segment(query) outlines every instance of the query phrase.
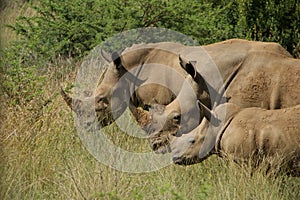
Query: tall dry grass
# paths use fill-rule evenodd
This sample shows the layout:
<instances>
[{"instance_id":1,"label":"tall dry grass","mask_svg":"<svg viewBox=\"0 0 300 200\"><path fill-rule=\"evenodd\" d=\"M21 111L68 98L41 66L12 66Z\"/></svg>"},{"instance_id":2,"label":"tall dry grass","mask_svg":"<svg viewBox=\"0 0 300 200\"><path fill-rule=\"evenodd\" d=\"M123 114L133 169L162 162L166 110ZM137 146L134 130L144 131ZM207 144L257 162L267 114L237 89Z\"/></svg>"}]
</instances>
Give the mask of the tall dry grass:
<instances>
[{"instance_id":1,"label":"tall dry grass","mask_svg":"<svg viewBox=\"0 0 300 200\"><path fill-rule=\"evenodd\" d=\"M7 97L1 95L0 159L0 171L1 175L0 190L0 199L229 199L279 199L300 199L300 179L284 175L272 176L266 176L263 169L250 173L251 167L240 167L233 163L221 160L214 156L200 164L189 166L183 166L171 165L154 172L136 174L124 173L110 168L100 163L86 150L78 136L74 124L72 114L58 93L60 84L71 83L75 77L75 71L71 70L74 63L59 61L55 67L51 66L46 74L48 79L44 86L40 88L32 88L32 90L44 90L47 103L42 106L37 106L34 101L24 106L13 106ZM113 132L114 140L125 148L150 149L144 140L137 140L118 131ZM1 37L7 40L16 39L11 34L1 29ZM7 10L7 15L1 13L2 16L16 15L13 10ZM112 131L117 128L112 127Z\"/></svg>"},{"instance_id":2,"label":"tall dry grass","mask_svg":"<svg viewBox=\"0 0 300 200\"><path fill-rule=\"evenodd\" d=\"M1 199L299 199L300 195L299 186L299 179L280 175L276 177L264 175L264 170L258 171L251 174L249 166L242 168L231 162L226 162L215 157L209 159L200 164L186 167L182 166L171 165L155 172L138 174L123 173L110 168L96 161L83 146L74 126L71 112L60 96L56 96L50 104L37 114L26 108L15 108L7 107L6 112L2 114L1 139ZM115 140L125 141L124 135L120 132L115 134ZM130 138L126 139L128 146L132 142Z\"/></svg>"},{"instance_id":3,"label":"tall dry grass","mask_svg":"<svg viewBox=\"0 0 300 200\"><path fill-rule=\"evenodd\" d=\"M263 169L250 174L251 167L239 167L235 164L221 160L214 156L200 164L185 167L183 166L171 165L155 172L138 174L123 173L110 168L100 163L86 150L78 136L74 125L72 113L58 93L60 83L69 83L73 81L75 74L71 72L61 77L49 70L47 74L50 78L43 88L34 88L38 90L42 89L46 91L45 96L51 100L46 106L36 107L33 102L25 106L13 106L3 97L1 102L1 161L0 165L1 171L1 184L0 199L300 199L299 179L283 175L273 176L266 176ZM141 149L150 151L147 142L130 137L119 131L113 126L112 133L114 142L127 149Z\"/></svg>"}]
</instances>

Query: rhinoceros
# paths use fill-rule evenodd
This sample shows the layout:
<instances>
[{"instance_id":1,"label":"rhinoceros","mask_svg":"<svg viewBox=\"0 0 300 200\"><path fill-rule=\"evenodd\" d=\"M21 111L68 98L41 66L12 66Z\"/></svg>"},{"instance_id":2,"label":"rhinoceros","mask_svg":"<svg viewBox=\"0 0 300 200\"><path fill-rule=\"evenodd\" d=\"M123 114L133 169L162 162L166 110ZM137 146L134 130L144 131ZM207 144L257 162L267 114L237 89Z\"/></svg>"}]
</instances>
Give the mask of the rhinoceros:
<instances>
[{"instance_id":1,"label":"rhinoceros","mask_svg":"<svg viewBox=\"0 0 300 200\"><path fill-rule=\"evenodd\" d=\"M110 124L113 120L109 119L109 113L116 108L117 111L113 118L116 119L125 109L128 102L124 103L124 99L128 99L128 95L135 98L130 99L135 106L142 105L144 108L155 103L165 105L171 102L179 92L187 72L199 79L198 76L189 71L193 67L182 68L181 65L189 66L193 63L183 61L179 59L179 55L192 59L198 58L200 53L204 59L203 65L211 64L206 52L211 56L213 60L218 66L221 62L223 67L219 68L222 76L225 77L231 73L233 67L252 49L258 49L271 50L289 56L285 49L275 43L252 42L244 40L234 39L201 47L194 46L190 47L179 44L169 42L135 45L125 50L120 54L114 53L111 59L107 59L110 64L103 76L103 79L95 90L93 96L84 100L76 99L72 100L77 105L74 109L66 97L65 99L69 106L76 112L83 110L83 102L91 102L95 105L99 118L103 118L102 123L103 126ZM198 91L202 102L205 102L209 108L211 101L209 97L207 88L202 83L202 90ZM124 75L130 75L122 79L128 81L120 81ZM211 89L210 93L215 92ZM107 58L109 56L102 56Z\"/></svg>"},{"instance_id":2,"label":"rhinoceros","mask_svg":"<svg viewBox=\"0 0 300 200\"><path fill-rule=\"evenodd\" d=\"M173 137L170 143L170 147L174 163L188 165L198 163L206 159L211 155L216 154L222 157L229 157L236 161L247 161L251 160L258 164L264 159L268 161L271 165L276 165L282 163L287 163L292 173L300 175L300 105L291 107L273 110L269 110L255 107L247 108L243 108L231 103L225 103L216 107L213 114L216 118L222 118L222 122L218 126L214 125L208 120L211 116L206 116L196 128L190 132L180 137ZM213 143L214 148L210 149L209 143Z\"/></svg>"},{"instance_id":3,"label":"rhinoceros","mask_svg":"<svg viewBox=\"0 0 300 200\"><path fill-rule=\"evenodd\" d=\"M300 84L300 61L280 52L272 51L262 51L257 48L246 53L244 57L234 64L230 65L224 65L219 60L216 64L221 72L227 69L231 69L231 73L224 75L224 84L212 91L218 91L219 94L211 96L214 100L216 105L226 102L234 103L243 108L252 107L259 107L267 109L274 109L283 108L300 104L300 91L298 87ZM198 125L202 118L197 115L193 115L187 114L197 109L200 114L194 98L189 99L181 97L186 95L184 91L181 91L175 100L165 106L160 106L159 112L157 106L151 110L152 120L151 126L150 143L153 148L156 152L159 148L163 148L160 151L164 152L166 150L162 147L167 143L167 136L161 136L167 134L177 134L177 136L190 131ZM202 68L191 64L186 66L194 68L186 71L194 73L195 71L201 74ZM218 57L211 50L211 55L212 59ZM209 72L207 76L202 77L209 83ZM199 82L200 92L202 83L195 79L196 82ZM174 120L174 116L181 119L182 120Z\"/></svg>"}]
</instances>

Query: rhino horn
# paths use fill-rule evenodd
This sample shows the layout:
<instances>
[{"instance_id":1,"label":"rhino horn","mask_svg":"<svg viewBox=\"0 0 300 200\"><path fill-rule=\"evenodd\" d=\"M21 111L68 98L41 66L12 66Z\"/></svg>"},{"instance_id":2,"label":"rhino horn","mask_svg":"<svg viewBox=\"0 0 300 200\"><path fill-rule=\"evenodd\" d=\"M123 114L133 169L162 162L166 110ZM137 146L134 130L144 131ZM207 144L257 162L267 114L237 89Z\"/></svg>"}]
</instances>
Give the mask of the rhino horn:
<instances>
[{"instance_id":1,"label":"rhino horn","mask_svg":"<svg viewBox=\"0 0 300 200\"><path fill-rule=\"evenodd\" d=\"M68 95L62 88L61 86L60 88L60 93L63 98L69 107L74 111L76 111L78 108L81 102L81 100L77 99L72 100L74 99ZM75 102L74 104L72 103Z\"/></svg>"}]
</instances>

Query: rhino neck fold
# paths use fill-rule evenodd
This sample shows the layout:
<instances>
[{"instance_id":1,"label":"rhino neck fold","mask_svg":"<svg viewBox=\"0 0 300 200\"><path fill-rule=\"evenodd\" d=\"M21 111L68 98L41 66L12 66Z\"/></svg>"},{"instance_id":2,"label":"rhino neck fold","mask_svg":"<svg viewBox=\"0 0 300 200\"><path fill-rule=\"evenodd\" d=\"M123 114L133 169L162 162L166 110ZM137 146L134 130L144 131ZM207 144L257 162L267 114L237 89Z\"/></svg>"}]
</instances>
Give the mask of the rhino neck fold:
<instances>
[{"instance_id":1,"label":"rhino neck fold","mask_svg":"<svg viewBox=\"0 0 300 200\"><path fill-rule=\"evenodd\" d=\"M215 99L215 103L213 107L213 108L219 105L227 102L228 100L224 95L227 89L232 82L236 76L238 72L241 68L243 64L243 62L240 62L235 66L233 70L229 75L224 82L222 86L217 93L217 95Z\"/></svg>"},{"instance_id":2,"label":"rhino neck fold","mask_svg":"<svg viewBox=\"0 0 300 200\"><path fill-rule=\"evenodd\" d=\"M218 155L218 156L222 156L221 153L222 148L221 145L221 140L224 133L230 124L234 117L232 116L225 122L227 123L223 125L220 129L216 136L215 142L215 146L214 153Z\"/></svg>"},{"instance_id":3,"label":"rhino neck fold","mask_svg":"<svg viewBox=\"0 0 300 200\"><path fill-rule=\"evenodd\" d=\"M127 77L125 78L129 81L129 85L130 97L132 101L132 102L136 102L138 98L137 95L136 90L146 81L144 80L139 79L142 69L144 65L144 63L140 63L142 64L135 68L137 69L132 71L134 73L131 73L131 71L128 72L126 74Z\"/></svg>"}]
</instances>

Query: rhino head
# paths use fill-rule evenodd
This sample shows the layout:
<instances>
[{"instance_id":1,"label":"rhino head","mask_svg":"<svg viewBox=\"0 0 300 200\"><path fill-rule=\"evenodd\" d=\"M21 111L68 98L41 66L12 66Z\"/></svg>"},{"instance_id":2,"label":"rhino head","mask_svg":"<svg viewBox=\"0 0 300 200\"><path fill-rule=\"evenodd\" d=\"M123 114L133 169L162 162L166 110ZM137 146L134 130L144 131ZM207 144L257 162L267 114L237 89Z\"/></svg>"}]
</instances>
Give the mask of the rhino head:
<instances>
[{"instance_id":1,"label":"rhino head","mask_svg":"<svg viewBox=\"0 0 300 200\"><path fill-rule=\"evenodd\" d=\"M105 102L97 102L94 96L90 96L86 98L82 99L74 98L70 97L61 87L60 92L63 98L69 107L76 113L77 117L80 121L81 126L87 130L91 130L91 128L100 130L98 129L112 122L110 120L123 113L123 109L125 110L128 106L132 114L137 121L138 125L143 128L147 126L150 122L150 115L148 111L144 110L140 107L136 107L130 103L126 104L117 103L117 108L112 113L108 106Z\"/></svg>"},{"instance_id":2,"label":"rhino head","mask_svg":"<svg viewBox=\"0 0 300 200\"><path fill-rule=\"evenodd\" d=\"M88 120L93 112L97 120L101 126L106 126L110 124L116 120L125 110L129 105L129 101L130 97L128 95L129 85L133 78L136 83L140 81L126 70L126 65L127 63L123 61L123 57L119 52L115 52L110 55L101 49L102 58L103 57L109 65L108 66L102 75L100 79L99 84L95 89L90 96L83 99L74 99L68 95L61 89L61 94L63 98L66 102L69 107L80 117L84 117L86 121L90 124L91 122L96 120Z\"/></svg>"},{"instance_id":3,"label":"rhino head","mask_svg":"<svg viewBox=\"0 0 300 200\"><path fill-rule=\"evenodd\" d=\"M203 117L200 110L197 102L199 98L201 99L204 95L207 100L208 95L206 91L202 85L194 80L199 79L198 75L195 70L194 66L195 62L191 62L187 61L180 57L179 57L181 66L187 71L189 75L187 76L179 93L177 97L169 104L165 106L163 105L157 105L153 106L150 110L151 118L151 123L148 128L150 145L153 150L157 152L162 153L170 151L167 147L171 138L175 136L177 137L192 130L194 128L200 123Z\"/></svg>"},{"instance_id":4,"label":"rhino head","mask_svg":"<svg viewBox=\"0 0 300 200\"><path fill-rule=\"evenodd\" d=\"M172 139L170 143L170 147L172 155L172 159L175 164L184 165L188 165L195 164L201 162L201 160L198 155L199 155L200 149L204 141L208 127L208 121L204 119L199 126L194 129L190 132L179 137L176 137Z\"/></svg>"},{"instance_id":5,"label":"rhino head","mask_svg":"<svg viewBox=\"0 0 300 200\"><path fill-rule=\"evenodd\" d=\"M204 118L200 124L194 129L188 133L183 135L179 137L175 137L171 140L170 145L172 156L173 162L180 165L189 165L198 163L204 160L212 154L217 152L218 146L221 136L224 132L230 123L233 117L236 113L240 111L240 107L234 104L230 103L221 104L214 109L214 111L209 110L206 106L199 102L199 107L203 110Z\"/></svg>"},{"instance_id":6,"label":"rhino head","mask_svg":"<svg viewBox=\"0 0 300 200\"><path fill-rule=\"evenodd\" d=\"M117 97L121 97L125 95L124 92L125 92L127 88L121 88L127 84L122 86L118 83L120 79L127 71L123 64L122 57L118 52L116 52L112 53L111 58L110 60L105 51L101 51L103 56L109 64L108 68L106 70L103 75L103 78L100 83L95 90L94 94L94 98L96 106L97 107L99 116L103 115L102 116L102 118L106 119L108 111L109 112L111 112L112 104L112 100L115 106L116 105L121 105L120 98L115 98ZM113 121L114 120L111 119L103 121L103 125L105 126L113 122Z\"/></svg>"},{"instance_id":7,"label":"rhino head","mask_svg":"<svg viewBox=\"0 0 300 200\"><path fill-rule=\"evenodd\" d=\"M102 126L108 123L111 117L109 112L107 112L108 108L108 106L105 102L96 103L95 98L95 96L90 96L83 99L75 98L70 97L61 87L60 89L60 93L64 100L71 109L75 112L77 117L80 121L81 126L83 126L86 130L90 130L93 127L99 129L101 125Z\"/></svg>"}]
</instances>

